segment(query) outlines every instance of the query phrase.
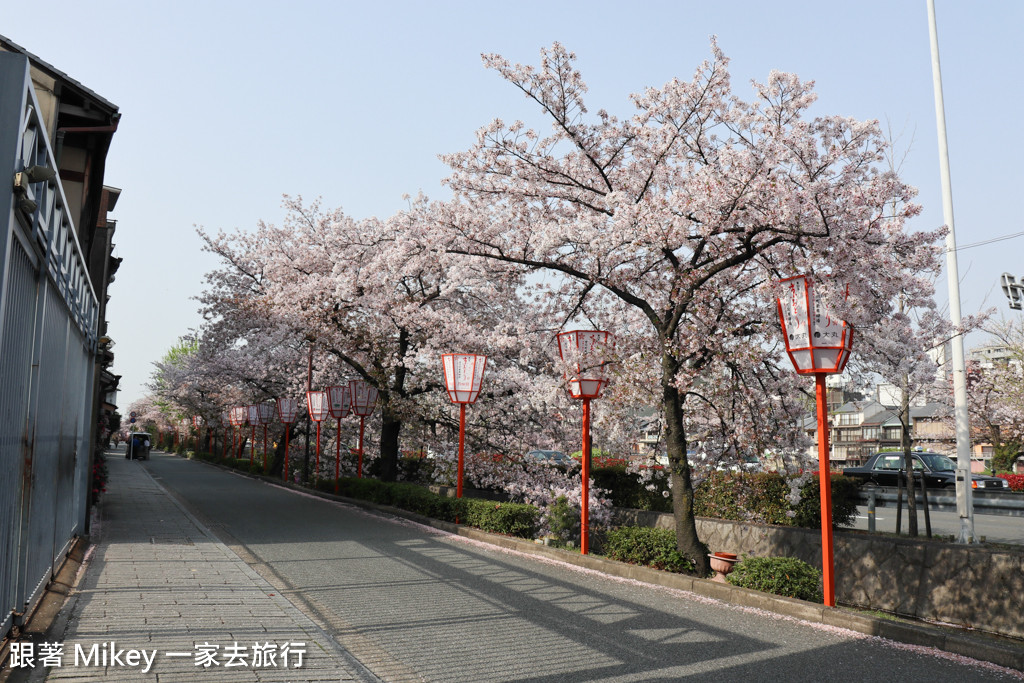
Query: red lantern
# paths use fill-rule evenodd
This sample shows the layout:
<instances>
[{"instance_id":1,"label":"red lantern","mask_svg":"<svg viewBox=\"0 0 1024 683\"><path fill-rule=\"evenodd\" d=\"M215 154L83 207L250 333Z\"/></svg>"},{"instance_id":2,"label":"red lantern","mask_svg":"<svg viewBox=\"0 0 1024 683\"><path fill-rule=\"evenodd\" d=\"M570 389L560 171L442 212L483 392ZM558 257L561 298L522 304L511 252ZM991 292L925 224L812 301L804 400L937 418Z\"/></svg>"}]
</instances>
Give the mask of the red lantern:
<instances>
[{"instance_id":1,"label":"red lantern","mask_svg":"<svg viewBox=\"0 0 1024 683\"><path fill-rule=\"evenodd\" d=\"M337 422L336 447L336 474L335 493L339 493L340 469L341 419L348 416L351 411L351 399L349 385L336 385L327 387L326 391L328 396L329 409L332 417L336 418Z\"/></svg>"},{"instance_id":2,"label":"red lantern","mask_svg":"<svg viewBox=\"0 0 1024 683\"><path fill-rule=\"evenodd\" d=\"M331 416L339 420L348 416L351 411L351 401L349 385L336 385L327 387L326 392L328 396L328 405Z\"/></svg>"},{"instance_id":3,"label":"red lantern","mask_svg":"<svg viewBox=\"0 0 1024 683\"><path fill-rule=\"evenodd\" d=\"M357 416L364 417L368 417L372 414L375 407L378 396L378 389L368 382L360 379L349 381L350 398L352 410Z\"/></svg>"},{"instance_id":4,"label":"red lantern","mask_svg":"<svg viewBox=\"0 0 1024 683\"><path fill-rule=\"evenodd\" d=\"M466 405L476 402L480 392L487 358L481 355L471 354L443 354L441 358L446 389L452 402L460 406L460 419L457 480L457 497L462 498L464 463L465 421Z\"/></svg>"},{"instance_id":5,"label":"red lantern","mask_svg":"<svg viewBox=\"0 0 1024 683\"><path fill-rule=\"evenodd\" d=\"M564 332L557 335L560 358L571 367L566 375L570 395L575 399L588 399L599 398L602 390L608 381L605 376L605 369L607 362L604 358L605 351L612 341L611 333L603 331L582 330Z\"/></svg>"},{"instance_id":6,"label":"red lantern","mask_svg":"<svg viewBox=\"0 0 1024 683\"><path fill-rule=\"evenodd\" d=\"M277 412L281 421L285 426L285 447L284 470L284 481L288 481L290 424L295 422L298 409L297 400L290 398L278 398L276 401Z\"/></svg>"},{"instance_id":7,"label":"red lantern","mask_svg":"<svg viewBox=\"0 0 1024 683\"><path fill-rule=\"evenodd\" d=\"M326 391L307 391L307 407L311 418L316 422L317 426L316 458L315 467L315 479L319 478L319 471L321 440L321 422L329 415L329 410L328 397Z\"/></svg>"},{"instance_id":8,"label":"red lantern","mask_svg":"<svg viewBox=\"0 0 1024 683\"><path fill-rule=\"evenodd\" d=\"M442 359L445 387L452 402L460 404L471 404L476 401L480 391L487 359L486 356L473 354L442 354Z\"/></svg>"},{"instance_id":9,"label":"red lantern","mask_svg":"<svg viewBox=\"0 0 1024 683\"><path fill-rule=\"evenodd\" d=\"M783 293L778 300L778 308L787 352L798 374L841 373L849 360L852 347L853 331L846 323L829 315L820 297L815 296L813 282L805 275L782 280Z\"/></svg>"},{"instance_id":10,"label":"red lantern","mask_svg":"<svg viewBox=\"0 0 1024 683\"><path fill-rule=\"evenodd\" d=\"M819 297L815 297L814 282L805 275L781 280L782 293L777 302L786 350L798 374L815 374L816 387L820 485L823 587L823 603L835 607L835 589L831 491L827 413L826 375L841 372L849 360L852 348L853 330L843 321L831 317Z\"/></svg>"},{"instance_id":11,"label":"red lantern","mask_svg":"<svg viewBox=\"0 0 1024 683\"><path fill-rule=\"evenodd\" d=\"M378 389L365 380L358 379L349 381L350 400L353 412L360 417L357 476L361 478L364 449L364 438L365 418L371 415L375 407L378 395Z\"/></svg>"},{"instance_id":12,"label":"red lantern","mask_svg":"<svg viewBox=\"0 0 1024 683\"><path fill-rule=\"evenodd\" d=\"M557 336L560 357L570 368L566 375L570 396L583 401L581 500L581 554L588 554L589 542L589 486L591 455L590 432L590 400L599 397L608 381L605 376L607 361L605 355L612 342L612 336L610 332L591 330L561 332Z\"/></svg>"}]
</instances>

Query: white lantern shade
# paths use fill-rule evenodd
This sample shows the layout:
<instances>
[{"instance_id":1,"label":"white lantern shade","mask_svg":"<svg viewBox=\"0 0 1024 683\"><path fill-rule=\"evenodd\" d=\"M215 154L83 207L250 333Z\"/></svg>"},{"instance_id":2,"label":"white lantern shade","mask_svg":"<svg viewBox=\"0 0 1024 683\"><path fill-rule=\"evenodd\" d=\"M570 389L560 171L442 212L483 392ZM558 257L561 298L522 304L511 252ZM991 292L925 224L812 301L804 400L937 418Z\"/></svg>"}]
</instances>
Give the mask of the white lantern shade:
<instances>
[{"instance_id":1,"label":"white lantern shade","mask_svg":"<svg viewBox=\"0 0 1024 683\"><path fill-rule=\"evenodd\" d=\"M486 356L473 354L442 354L442 359L445 387L452 402L471 404L477 400L482 385L482 381L487 360Z\"/></svg>"},{"instance_id":2,"label":"white lantern shade","mask_svg":"<svg viewBox=\"0 0 1024 683\"><path fill-rule=\"evenodd\" d=\"M263 425L267 425L271 424L276 413L276 404L269 402L258 404L259 424Z\"/></svg>"},{"instance_id":3,"label":"white lantern shade","mask_svg":"<svg viewBox=\"0 0 1024 683\"><path fill-rule=\"evenodd\" d=\"M248 423L253 426L260 424L259 409L258 404L253 404L246 406L247 412Z\"/></svg>"},{"instance_id":4,"label":"white lantern shade","mask_svg":"<svg viewBox=\"0 0 1024 683\"><path fill-rule=\"evenodd\" d=\"M229 411L221 414L221 420L222 426L226 427L232 424L231 414Z\"/></svg>"},{"instance_id":5,"label":"white lantern shade","mask_svg":"<svg viewBox=\"0 0 1024 683\"><path fill-rule=\"evenodd\" d=\"M233 426L238 427L244 426L247 421L247 406L237 406L230 409L230 421Z\"/></svg>"},{"instance_id":6,"label":"white lantern shade","mask_svg":"<svg viewBox=\"0 0 1024 683\"><path fill-rule=\"evenodd\" d=\"M605 368L607 361L604 356L613 339L611 333L605 331L585 330L561 332L557 336L560 358L571 365L566 377L570 395L575 399L587 399L598 398L608 381L605 375Z\"/></svg>"},{"instance_id":7,"label":"white lantern shade","mask_svg":"<svg viewBox=\"0 0 1024 683\"><path fill-rule=\"evenodd\" d=\"M363 417L367 417L371 415L374 409L378 395L378 390L368 382L360 379L349 381L350 398L352 410L357 416Z\"/></svg>"},{"instance_id":8,"label":"white lantern shade","mask_svg":"<svg viewBox=\"0 0 1024 683\"><path fill-rule=\"evenodd\" d=\"M282 423L289 424L295 422L296 417L298 410L297 400L292 398L277 398L276 403L278 415Z\"/></svg>"},{"instance_id":9,"label":"white lantern shade","mask_svg":"<svg viewBox=\"0 0 1024 683\"><path fill-rule=\"evenodd\" d=\"M328 405L331 416L337 419L341 419L347 417L350 413L352 408L351 403L350 389L348 385L336 385L327 387L326 391L328 398Z\"/></svg>"},{"instance_id":10,"label":"white lantern shade","mask_svg":"<svg viewBox=\"0 0 1024 683\"><path fill-rule=\"evenodd\" d=\"M323 421L329 415L329 407L327 393L324 391L307 391L307 406L311 419L317 422Z\"/></svg>"},{"instance_id":11,"label":"white lantern shade","mask_svg":"<svg viewBox=\"0 0 1024 683\"><path fill-rule=\"evenodd\" d=\"M781 280L783 291L778 300L779 315L787 352L798 374L829 374L842 372L849 360L853 341L853 327L829 315L821 299L815 296L813 281L806 275Z\"/></svg>"},{"instance_id":12,"label":"white lantern shade","mask_svg":"<svg viewBox=\"0 0 1024 683\"><path fill-rule=\"evenodd\" d=\"M192 420L193 422L193 426L197 429L199 429L203 423L203 419L200 415L195 415Z\"/></svg>"}]
</instances>

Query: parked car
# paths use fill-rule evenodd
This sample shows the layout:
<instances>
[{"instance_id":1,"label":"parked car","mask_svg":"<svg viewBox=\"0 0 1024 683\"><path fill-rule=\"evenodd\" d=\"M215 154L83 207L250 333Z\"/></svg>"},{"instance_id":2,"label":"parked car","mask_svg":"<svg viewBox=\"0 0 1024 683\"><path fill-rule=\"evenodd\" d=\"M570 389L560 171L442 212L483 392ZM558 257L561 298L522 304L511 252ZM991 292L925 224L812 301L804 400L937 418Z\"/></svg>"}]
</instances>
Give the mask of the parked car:
<instances>
[{"instance_id":1,"label":"parked car","mask_svg":"<svg viewBox=\"0 0 1024 683\"><path fill-rule=\"evenodd\" d=\"M126 459L136 459L149 460L151 444L151 434L142 432L136 432L129 435L126 445Z\"/></svg>"},{"instance_id":2,"label":"parked car","mask_svg":"<svg viewBox=\"0 0 1024 683\"><path fill-rule=\"evenodd\" d=\"M843 469L844 475L881 486L894 487L898 486L897 475L903 464L903 452L880 452L871 456L863 466ZM923 477L927 488L955 488L956 480L956 463L947 456L931 452L916 452L912 452L913 468L916 474ZM972 488L985 490L1008 489L1010 484L1004 479L980 474L972 474Z\"/></svg>"},{"instance_id":3,"label":"parked car","mask_svg":"<svg viewBox=\"0 0 1024 683\"><path fill-rule=\"evenodd\" d=\"M533 450L527 453L527 457L548 464L567 464L571 463L573 459L563 452L555 450L539 450Z\"/></svg>"}]
</instances>

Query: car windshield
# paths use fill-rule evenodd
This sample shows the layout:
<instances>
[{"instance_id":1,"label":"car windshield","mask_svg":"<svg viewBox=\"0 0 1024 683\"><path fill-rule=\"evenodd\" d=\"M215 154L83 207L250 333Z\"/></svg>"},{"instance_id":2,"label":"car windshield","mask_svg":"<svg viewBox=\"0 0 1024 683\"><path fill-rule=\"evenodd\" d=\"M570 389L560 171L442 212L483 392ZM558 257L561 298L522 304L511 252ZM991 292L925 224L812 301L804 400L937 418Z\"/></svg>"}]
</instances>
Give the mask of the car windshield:
<instances>
[{"instance_id":1,"label":"car windshield","mask_svg":"<svg viewBox=\"0 0 1024 683\"><path fill-rule=\"evenodd\" d=\"M949 458L945 456L936 454L921 454L919 456L932 471L955 471L956 467L954 462Z\"/></svg>"}]
</instances>

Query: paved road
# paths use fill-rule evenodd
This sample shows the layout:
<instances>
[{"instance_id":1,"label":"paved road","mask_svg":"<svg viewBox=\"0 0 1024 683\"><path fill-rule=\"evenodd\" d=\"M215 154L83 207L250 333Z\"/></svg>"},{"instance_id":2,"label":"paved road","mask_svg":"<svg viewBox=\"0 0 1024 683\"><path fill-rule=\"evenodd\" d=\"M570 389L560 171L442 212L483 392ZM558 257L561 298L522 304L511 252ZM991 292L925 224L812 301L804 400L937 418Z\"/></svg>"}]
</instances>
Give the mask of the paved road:
<instances>
[{"instance_id":1,"label":"paved road","mask_svg":"<svg viewBox=\"0 0 1024 683\"><path fill-rule=\"evenodd\" d=\"M975 533L989 542L1019 544L1024 546L1024 517L1003 515L985 514L976 512L974 517L975 523ZM930 514L933 535L958 536L960 528L959 516L955 512L931 510ZM876 531L895 533L897 511L894 507L876 507ZM867 506L858 507L857 519L854 528L866 530L868 526ZM923 511L918 511L919 533L923 536L925 532L925 523ZM908 517L906 507L903 508L902 533L906 535L908 528Z\"/></svg>"},{"instance_id":2,"label":"paved road","mask_svg":"<svg viewBox=\"0 0 1024 683\"><path fill-rule=\"evenodd\" d=\"M727 605L694 595L606 577L569 566L499 550L417 525L262 483L199 463L156 453L150 462L134 463L147 470L235 552L336 639L344 649L384 681L635 681L707 679L709 674L743 680L772 681L964 681L1009 680L1008 672L894 645L880 640Z\"/></svg>"}]
</instances>

